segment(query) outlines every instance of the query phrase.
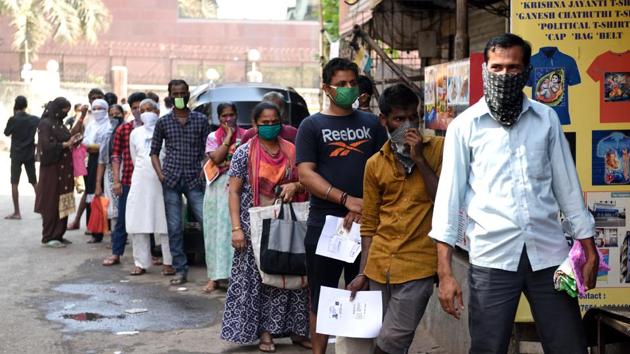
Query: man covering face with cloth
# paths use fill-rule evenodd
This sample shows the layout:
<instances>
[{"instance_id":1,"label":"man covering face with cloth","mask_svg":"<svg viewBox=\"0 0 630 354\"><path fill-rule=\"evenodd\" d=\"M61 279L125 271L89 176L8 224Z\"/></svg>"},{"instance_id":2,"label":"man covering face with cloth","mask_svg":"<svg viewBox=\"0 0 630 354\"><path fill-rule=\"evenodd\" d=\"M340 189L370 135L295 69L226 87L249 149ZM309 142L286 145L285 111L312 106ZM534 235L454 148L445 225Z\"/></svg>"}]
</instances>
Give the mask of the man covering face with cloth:
<instances>
[{"instance_id":1,"label":"man covering face with cloth","mask_svg":"<svg viewBox=\"0 0 630 354\"><path fill-rule=\"evenodd\" d=\"M462 290L451 269L452 249L457 239L460 210L466 211L469 220L465 228L470 241L469 259L471 264L469 272L469 327L471 338L471 353L506 353L521 292L527 297L545 353L586 353L586 342L577 299L554 289L553 273L570 252L557 214L562 211L574 232L574 237L584 248L587 260L582 270L585 284L590 290L595 287L599 261L593 238L595 233L594 220L586 208L574 163L557 114L549 107L527 98L522 91L529 73L531 46L521 38L512 34L505 34L491 39L484 50L485 61L483 71L485 97L458 116L448 128L445 140L442 172L435 202L431 235L438 243L439 300L444 310L458 319L463 309Z\"/></svg>"},{"instance_id":2,"label":"man covering face with cloth","mask_svg":"<svg viewBox=\"0 0 630 354\"><path fill-rule=\"evenodd\" d=\"M360 290L380 290L383 295L383 325L376 342L376 353L402 354L407 353L433 290L437 264L436 245L428 236L442 158L443 138L424 136L419 132L418 99L412 90L402 84L397 84L384 90L379 98L380 122L387 130L390 139L383 148L368 160L365 168L362 223L361 228L362 246L360 272L348 286L353 296Z\"/></svg>"}]
</instances>

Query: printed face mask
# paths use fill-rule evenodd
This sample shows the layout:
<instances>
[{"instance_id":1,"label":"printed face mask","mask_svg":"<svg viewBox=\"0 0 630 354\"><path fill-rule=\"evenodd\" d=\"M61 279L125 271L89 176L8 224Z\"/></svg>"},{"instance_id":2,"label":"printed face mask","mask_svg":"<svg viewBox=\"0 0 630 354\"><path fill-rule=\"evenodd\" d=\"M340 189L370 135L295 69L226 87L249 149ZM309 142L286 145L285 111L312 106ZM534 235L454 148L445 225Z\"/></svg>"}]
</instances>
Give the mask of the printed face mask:
<instances>
[{"instance_id":1,"label":"printed face mask","mask_svg":"<svg viewBox=\"0 0 630 354\"><path fill-rule=\"evenodd\" d=\"M410 157L410 151L409 147L404 145L404 138L405 132L409 129L413 127L411 121L405 120L398 128L391 132L387 129L388 136L395 148L395 152L404 156Z\"/></svg>"},{"instance_id":2,"label":"printed face mask","mask_svg":"<svg viewBox=\"0 0 630 354\"><path fill-rule=\"evenodd\" d=\"M409 129L414 127L410 120L405 120L399 127L392 132L387 129L387 134L390 140L394 154L396 158L403 166L408 175L410 174L415 164L411 157L411 152L409 147L405 145L404 140L405 132Z\"/></svg>"},{"instance_id":3,"label":"printed face mask","mask_svg":"<svg viewBox=\"0 0 630 354\"><path fill-rule=\"evenodd\" d=\"M329 97L334 103L336 105L341 108L346 109L352 108L352 104L356 101L359 95L359 91L358 86L350 87L336 87L331 85L335 90L336 94L335 98Z\"/></svg>"},{"instance_id":4,"label":"printed face mask","mask_svg":"<svg viewBox=\"0 0 630 354\"><path fill-rule=\"evenodd\" d=\"M489 71L485 63L482 67L485 100L490 110L492 116L497 122L506 127L511 127L517 120L522 110L523 98L523 93L522 91L529 76L529 68L519 73L496 74Z\"/></svg>"},{"instance_id":5,"label":"printed face mask","mask_svg":"<svg viewBox=\"0 0 630 354\"><path fill-rule=\"evenodd\" d=\"M140 118L146 128L151 129L154 127L159 117L156 113L152 112L148 111L150 112L145 112L140 115Z\"/></svg>"}]
</instances>

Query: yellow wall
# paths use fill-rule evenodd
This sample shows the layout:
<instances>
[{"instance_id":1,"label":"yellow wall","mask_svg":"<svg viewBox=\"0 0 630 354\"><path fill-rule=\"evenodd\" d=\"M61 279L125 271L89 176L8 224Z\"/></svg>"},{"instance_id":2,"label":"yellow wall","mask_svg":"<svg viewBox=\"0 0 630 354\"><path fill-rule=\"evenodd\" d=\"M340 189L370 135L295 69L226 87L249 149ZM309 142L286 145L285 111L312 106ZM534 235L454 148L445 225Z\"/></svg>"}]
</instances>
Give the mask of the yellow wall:
<instances>
[{"instance_id":1,"label":"yellow wall","mask_svg":"<svg viewBox=\"0 0 630 354\"><path fill-rule=\"evenodd\" d=\"M592 130L630 130L630 119L622 123L600 123L600 83L593 81L587 73L588 68L597 56L609 50L618 53L630 50L630 0L574 1L529 1L511 0L511 32L520 35L532 44L532 54L536 54L541 47L550 46L558 47L560 51L576 59L581 78L581 84L569 87L569 110L572 124L563 126L565 132L576 132L576 164L583 190L587 192L630 192L630 185L592 185ZM630 284L623 284L617 280L607 279L599 284L603 286L588 293L595 299L581 299L580 303L583 311L591 306L612 304L630 306ZM531 316L526 301L522 301L517 316L517 321L531 321ZM630 224L619 230L620 234L630 229ZM528 86L525 90L529 96L532 90ZM601 28L612 24L612 28ZM621 234L619 242L623 241Z\"/></svg>"}]
</instances>

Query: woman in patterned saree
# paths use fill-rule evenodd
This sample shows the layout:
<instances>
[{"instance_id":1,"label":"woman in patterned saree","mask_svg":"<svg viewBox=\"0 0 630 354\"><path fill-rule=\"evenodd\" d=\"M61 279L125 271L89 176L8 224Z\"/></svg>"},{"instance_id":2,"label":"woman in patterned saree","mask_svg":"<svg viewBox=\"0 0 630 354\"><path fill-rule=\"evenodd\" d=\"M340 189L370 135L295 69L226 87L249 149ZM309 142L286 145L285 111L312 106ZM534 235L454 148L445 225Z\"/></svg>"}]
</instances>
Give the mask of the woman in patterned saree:
<instances>
[{"instance_id":1,"label":"woman in patterned saree","mask_svg":"<svg viewBox=\"0 0 630 354\"><path fill-rule=\"evenodd\" d=\"M289 202L304 191L298 180L295 164L295 148L293 144L277 136L282 128L278 107L268 102L262 102L253 109L253 124L258 128L258 135L237 149L232 158L229 174L229 208L232 225L232 245L235 249L222 324L221 338L228 341L243 344L252 343L259 340L259 350L266 352L274 352L276 348L272 338L291 336L293 343L310 349L310 342L307 338L309 331L307 306L308 300L308 289L289 290L277 288L263 284L256 265L250 236L249 209L253 207L271 205L277 197Z\"/></svg>"}]
</instances>

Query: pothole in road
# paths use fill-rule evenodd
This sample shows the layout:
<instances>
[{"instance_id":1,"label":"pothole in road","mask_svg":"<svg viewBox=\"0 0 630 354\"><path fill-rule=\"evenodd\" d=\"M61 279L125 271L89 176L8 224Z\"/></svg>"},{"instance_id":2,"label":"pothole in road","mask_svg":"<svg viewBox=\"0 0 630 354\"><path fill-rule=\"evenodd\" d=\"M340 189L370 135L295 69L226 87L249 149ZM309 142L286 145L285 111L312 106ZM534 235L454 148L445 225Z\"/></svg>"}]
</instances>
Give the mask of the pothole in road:
<instances>
[{"instance_id":1,"label":"pothole in road","mask_svg":"<svg viewBox=\"0 0 630 354\"><path fill-rule=\"evenodd\" d=\"M113 318L120 319L125 319L126 317L125 315L109 316L102 315L98 313L86 312L70 314L63 314L61 318L67 319L71 319L77 321L97 321L103 319L109 319Z\"/></svg>"},{"instance_id":2,"label":"pothole in road","mask_svg":"<svg viewBox=\"0 0 630 354\"><path fill-rule=\"evenodd\" d=\"M61 284L53 289L54 294L44 306L46 320L62 324L64 332L102 331L115 333L129 331L168 331L181 329L209 327L215 323L222 305L218 299L198 296L170 290L161 285L142 283L80 283Z\"/></svg>"}]
</instances>

